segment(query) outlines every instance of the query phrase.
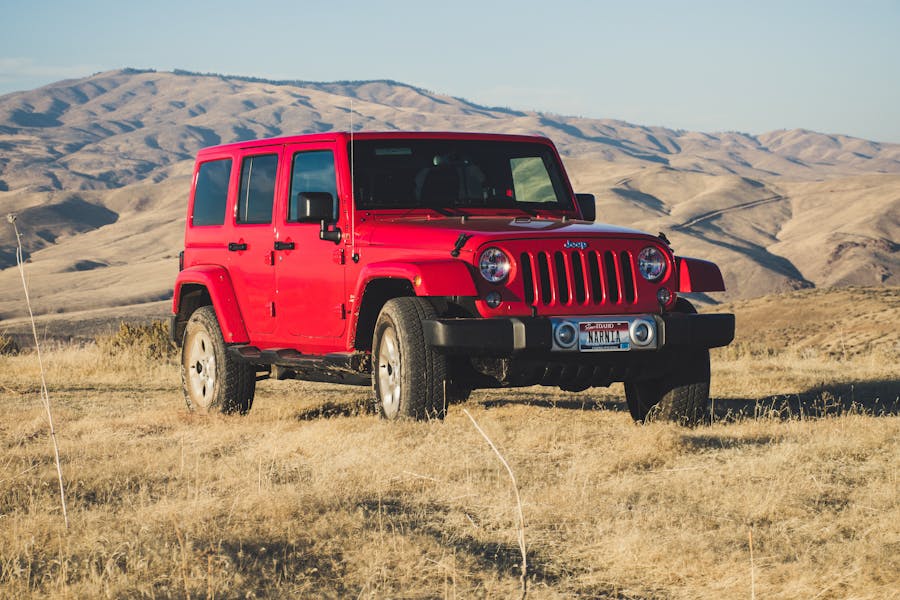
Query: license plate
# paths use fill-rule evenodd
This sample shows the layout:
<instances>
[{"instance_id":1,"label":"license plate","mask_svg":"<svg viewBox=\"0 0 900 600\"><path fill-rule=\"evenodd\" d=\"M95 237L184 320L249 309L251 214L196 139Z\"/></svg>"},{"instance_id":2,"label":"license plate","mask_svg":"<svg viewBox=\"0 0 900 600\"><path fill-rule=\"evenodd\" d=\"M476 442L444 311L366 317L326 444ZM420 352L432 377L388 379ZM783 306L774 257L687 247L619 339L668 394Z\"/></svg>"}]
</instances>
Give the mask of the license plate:
<instances>
[{"instance_id":1,"label":"license plate","mask_svg":"<svg viewBox=\"0 0 900 600\"><path fill-rule=\"evenodd\" d=\"M579 341L579 350L585 352L618 351L625 351L630 350L629 322L625 321L601 321L597 322L580 322Z\"/></svg>"}]
</instances>

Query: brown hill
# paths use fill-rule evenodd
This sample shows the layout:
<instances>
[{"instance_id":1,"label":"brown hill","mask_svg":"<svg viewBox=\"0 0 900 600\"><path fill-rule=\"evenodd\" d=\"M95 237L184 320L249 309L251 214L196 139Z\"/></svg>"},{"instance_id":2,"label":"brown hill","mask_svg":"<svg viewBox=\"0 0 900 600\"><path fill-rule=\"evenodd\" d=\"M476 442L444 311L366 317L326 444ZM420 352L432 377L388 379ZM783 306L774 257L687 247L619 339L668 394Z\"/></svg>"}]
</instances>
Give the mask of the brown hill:
<instances>
[{"instance_id":1,"label":"brown hill","mask_svg":"<svg viewBox=\"0 0 900 600\"><path fill-rule=\"evenodd\" d=\"M724 298L741 298L805 287L856 284L900 284L900 146L799 130L774 132L758 136L732 132L712 134L487 107L390 81L317 83L279 82L198 74L144 72L125 69L0 97L0 200L5 212L17 212L30 265L29 276L36 313L55 313L153 302L170 294L180 242L192 156L202 146L244 139L337 129L354 129L469 130L542 134L557 142L578 191L596 193L601 220L667 233L679 253L709 258L721 264L730 291ZM14 266L14 240L11 228L3 226L0 239L0 317L20 316L24 308Z\"/></svg>"}]
</instances>

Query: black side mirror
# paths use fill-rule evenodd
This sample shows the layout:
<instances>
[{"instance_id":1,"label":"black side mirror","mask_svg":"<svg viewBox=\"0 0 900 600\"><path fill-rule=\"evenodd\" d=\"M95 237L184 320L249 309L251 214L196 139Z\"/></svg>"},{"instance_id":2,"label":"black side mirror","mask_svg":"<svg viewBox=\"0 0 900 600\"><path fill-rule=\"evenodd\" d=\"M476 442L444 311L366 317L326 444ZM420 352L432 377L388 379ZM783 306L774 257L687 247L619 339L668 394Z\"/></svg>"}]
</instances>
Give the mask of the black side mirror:
<instances>
[{"instance_id":1,"label":"black side mirror","mask_svg":"<svg viewBox=\"0 0 900 600\"><path fill-rule=\"evenodd\" d=\"M325 220L332 223L336 208L336 201L329 192L300 192L297 197L298 212L296 220L299 222L319 222Z\"/></svg>"},{"instance_id":2,"label":"black side mirror","mask_svg":"<svg viewBox=\"0 0 900 600\"><path fill-rule=\"evenodd\" d=\"M331 230L327 227L334 222L338 208L336 199L329 192L299 192L298 197L298 207L297 222L320 222L320 228L319 235L320 239L339 243L342 237L342 231L338 228Z\"/></svg>"},{"instance_id":3,"label":"black side mirror","mask_svg":"<svg viewBox=\"0 0 900 600\"><path fill-rule=\"evenodd\" d=\"M596 209L595 198L593 194L575 194L578 207L583 219L589 221L594 221L596 218Z\"/></svg>"}]
</instances>

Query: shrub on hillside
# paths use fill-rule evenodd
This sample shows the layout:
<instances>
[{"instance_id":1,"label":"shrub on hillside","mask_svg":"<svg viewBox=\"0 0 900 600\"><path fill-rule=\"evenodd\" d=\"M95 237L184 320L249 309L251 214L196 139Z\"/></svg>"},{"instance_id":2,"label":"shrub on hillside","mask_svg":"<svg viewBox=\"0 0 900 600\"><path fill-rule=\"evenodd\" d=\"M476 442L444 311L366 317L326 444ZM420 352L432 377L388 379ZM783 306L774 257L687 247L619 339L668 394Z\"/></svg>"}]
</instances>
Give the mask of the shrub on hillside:
<instances>
[{"instance_id":1,"label":"shrub on hillside","mask_svg":"<svg viewBox=\"0 0 900 600\"><path fill-rule=\"evenodd\" d=\"M8 356L9 355L17 355L20 351L20 347L14 338L0 332L0 355Z\"/></svg>"},{"instance_id":2,"label":"shrub on hillside","mask_svg":"<svg viewBox=\"0 0 900 600\"><path fill-rule=\"evenodd\" d=\"M162 321L155 321L147 324L132 324L121 321L118 331L110 335L97 338L97 345L104 352L110 355L118 355L124 351L136 353L149 359L167 359L176 356L176 349L169 340L168 325Z\"/></svg>"}]
</instances>

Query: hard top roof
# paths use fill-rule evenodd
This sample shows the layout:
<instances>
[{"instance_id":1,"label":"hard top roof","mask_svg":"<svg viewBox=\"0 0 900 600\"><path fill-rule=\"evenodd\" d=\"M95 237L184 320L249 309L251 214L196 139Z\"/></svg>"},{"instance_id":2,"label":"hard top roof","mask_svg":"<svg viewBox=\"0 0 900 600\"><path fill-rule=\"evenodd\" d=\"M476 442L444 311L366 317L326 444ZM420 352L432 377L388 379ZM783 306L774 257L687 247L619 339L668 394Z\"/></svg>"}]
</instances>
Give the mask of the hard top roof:
<instances>
[{"instance_id":1,"label":"hard top roof","mask_svg":"<svg viewBox=\"0 0 900 600\"><path fill-rule=\"evenodd\" d=\"M456 139L540 143L552 146L552 142L547 138L542 136L469 132L423 131L408 132L394 131L380 132L374 131L353 132L353 140L372 140L383 139L387 140L410 139ZM331 142L347 143L350 139L350 133L345 131L331 131L333 132L294 135L243 141L207 147L200 150L199 154L203 154L296 143Z\"/></svg>"}]
</instances>

